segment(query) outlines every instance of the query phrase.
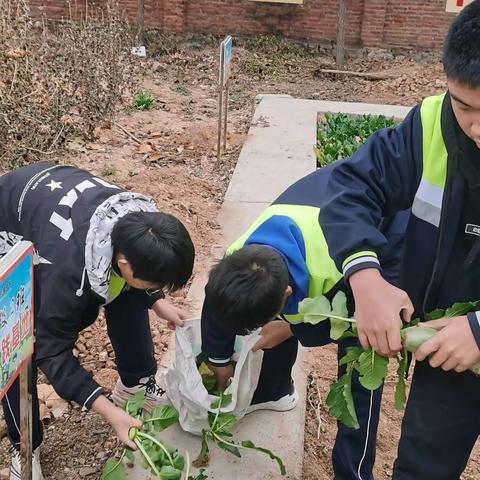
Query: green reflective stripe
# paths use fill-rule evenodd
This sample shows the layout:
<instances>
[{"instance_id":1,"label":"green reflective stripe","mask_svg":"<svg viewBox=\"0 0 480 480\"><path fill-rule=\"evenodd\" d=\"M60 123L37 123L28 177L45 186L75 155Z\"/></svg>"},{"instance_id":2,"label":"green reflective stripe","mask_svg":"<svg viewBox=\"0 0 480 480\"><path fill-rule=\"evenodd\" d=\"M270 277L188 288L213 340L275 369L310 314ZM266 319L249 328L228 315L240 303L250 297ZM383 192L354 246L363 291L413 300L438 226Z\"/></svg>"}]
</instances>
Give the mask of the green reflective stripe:
<instances>
[{"instance_id":1,"label":"green reflective stripe","mask_svg":"<svg viewBox=\"0 0 480 480\"><path fill-rule=\"evenodd\" d=\"M351 255L345 259L342 265L342 269L345 271L346 268L348 263L359 258L364 257L371 257L378 258L376 253L372 251L361 251Z\"/></svg>"},{"instance_id":2,"label":"green reflective stripe","mask_svg":"<svg viewBox=\"0 0 480 480\"><path fill-rule=\"evenodd\" d=\"M417 217L433 225L438 227L440 222L443 195L444 189L430 183L426 180L422 179L416 194L412 207L412 213Z\"/></svg>"},{"instance_id":3,"label":"green reflective stripe","mask_svg":"<svg viewBox=\"0 0 480 480\"><path fill-rule=\"evenodd\" d=\"M125 280L121 277L112 272L109 283L108 296L107 303L112 301L121 294L126 284Z\"/></svg>"},{"instance_id":4,"label":"green reflective stripe","mask_svg":"<svg viewBox=\"0 0 480 480\"><path fill-rule=\"evenodd\" d=\"M442 133L441 124L441 117L442 105L446 94L438 96L430 97L424 100L421 107L422 136L423 158L423 171L422 178L432 185L435 185L443 189L446 183L447 167L447 161L448 155Z\"/></svg>"}]
</instances>

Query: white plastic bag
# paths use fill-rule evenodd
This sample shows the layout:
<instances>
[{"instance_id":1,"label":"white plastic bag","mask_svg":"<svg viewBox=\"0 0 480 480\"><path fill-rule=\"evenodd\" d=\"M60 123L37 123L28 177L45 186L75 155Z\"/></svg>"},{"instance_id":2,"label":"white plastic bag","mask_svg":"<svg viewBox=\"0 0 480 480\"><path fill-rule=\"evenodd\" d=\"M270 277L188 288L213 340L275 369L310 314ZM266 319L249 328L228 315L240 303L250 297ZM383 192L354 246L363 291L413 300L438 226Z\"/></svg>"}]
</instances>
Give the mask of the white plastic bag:
<instances>
[{"instance_id":1,"label":"white plastic bag","mask_svg":"<svg viewBox=\"0 0 480 480\"><path fill-rule=\"evenodd\" d=\"M200 319L186 321L184 327L176 329L175 356L173 364L168 370L165 377L167 395L172 404L180 413L179 423L184 430L193 434L200 435L203 429L208 428L208 412L213 411L210 406L218 397L209 394L203 384L201 376L196 365L196 358L201 351ZM250 404L258 383L263 357L263 351L252 352L251 349L260 337L257 331L247 336L237 337L235 345L235 353L233 358L236 362L235 374L224 394L232 394L232 402L220 410L223 412L231 412L239 419L243 417Z\"/></svg>"}]
</instances>

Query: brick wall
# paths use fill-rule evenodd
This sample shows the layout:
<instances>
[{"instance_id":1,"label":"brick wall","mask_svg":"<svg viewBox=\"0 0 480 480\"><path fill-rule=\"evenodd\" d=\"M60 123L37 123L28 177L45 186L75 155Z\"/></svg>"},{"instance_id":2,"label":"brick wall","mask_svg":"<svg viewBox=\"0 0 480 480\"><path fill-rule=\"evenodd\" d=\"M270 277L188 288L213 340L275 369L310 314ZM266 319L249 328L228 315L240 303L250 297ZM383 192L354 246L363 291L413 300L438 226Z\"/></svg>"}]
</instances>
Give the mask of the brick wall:
<instances>
[{"instance_id":1,"label":"brick wall","mask_svg":"<svg viewBox=\"0 0 480 480\"><path fill-rule=\"evenodd\" d=\"M337 18L338 0L304 0L303 5L256 2L248 0L145 0L145 25L161 27L168 31L179 32L250 35L260 33L274 33L296 38L318 41L335 39ZM351 45L357 44L370 47L383 47L402 46L424 48L440 48L449 24L454 15L445 13L445 0L347 0L347 43ZM50 18L57 19L68 14L68 0L31 0L33 15L45 15ZM122 11L132 23L136 23L138 7L138 0L117 0ZM96 5L103 5L106 0L95 0Z\"/></svg>"}]
</instances>

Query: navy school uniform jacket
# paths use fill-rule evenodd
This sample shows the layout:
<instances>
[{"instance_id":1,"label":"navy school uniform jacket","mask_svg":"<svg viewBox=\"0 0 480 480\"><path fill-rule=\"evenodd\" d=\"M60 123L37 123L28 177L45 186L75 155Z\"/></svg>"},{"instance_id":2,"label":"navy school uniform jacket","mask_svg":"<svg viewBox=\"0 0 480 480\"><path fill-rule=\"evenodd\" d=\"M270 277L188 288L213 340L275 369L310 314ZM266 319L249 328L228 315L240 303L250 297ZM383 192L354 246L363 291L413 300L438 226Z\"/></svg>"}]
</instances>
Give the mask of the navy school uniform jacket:
<instances>
[{"instance_id":1,"label":"navy school uniform jacket","mask_svg":"<svg viewBox=\"0 0 480 480\"><path fill-rule=\"evenodd\" d=\"M260 216L248 231L243 235L226 251L229 254L245 245L254 244L268 245L282 255L288 267L293 294L287 300L282 316L291 322L292 332L304 346L314 346L323 345L330 342L328 321L315 325L302 323L298 311L298 303L305 298L323 294L331 299L338 290L347 290L342 276L330 257L327 246L319 225L319 215L323 199L321 192L325 189L330 176L340 162L336 164L323 168L299 180L278 197ZM211 363L219 366L228 364L233 353L235 336L227 333L222 328L222 319L216 318L209 307L207 295L204 302L201 321L202 339L202 350ZM385 274L391 283L396 283L402 255L404 234L410 212L406 211L393 216L378 220L378 226L388 240L380 254L383 261Z\"/></svg>"}]
</instances>

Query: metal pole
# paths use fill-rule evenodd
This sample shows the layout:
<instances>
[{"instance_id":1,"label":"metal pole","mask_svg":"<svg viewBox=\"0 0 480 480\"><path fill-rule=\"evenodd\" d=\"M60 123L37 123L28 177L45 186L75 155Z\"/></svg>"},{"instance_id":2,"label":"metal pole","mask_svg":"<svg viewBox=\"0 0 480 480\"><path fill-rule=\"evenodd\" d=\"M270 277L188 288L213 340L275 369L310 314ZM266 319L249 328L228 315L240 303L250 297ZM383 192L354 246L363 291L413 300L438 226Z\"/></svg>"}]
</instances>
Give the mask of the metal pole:
<instances>
[{"instance_id":1,"label":"metal pole","mask_svg":"<svg viewBox=\"0 0 480 480\"><path fill-rule=\"evenodd\" d=\"M31 360L22 368L20 374L20 412L21 446L21 476L22 480L32 480L32 417L31 413L32 409L32 397L28 387L31 368Z\"/></svg>"},{"instance_id":2,"label":"metal pole","mask_svg":"<svg viewBox=\"0 0 480 480\"><path fill-rule=\"evenodd\" d=\"M228 111L229 89L229 81L228 79L225 88L225 97L224 118L224 122L223 129L224 127L223 142L223 151L226 152L227 140L227 131Z\"/></svg>"},{"instance_id":3,"label":"metal pole","mask_svg":"<svg viewBox=\"0 0 480 480\"><path fill-rule=\"evenodd\" d=\"M223 105L223 94L224 88L223 84L224 82L224 60L225 62L223 41L220 46L220 63L219 86L219 115L218 126L217 157L217 161L220 162L221 154L221 143L222 127Z\"/></svg>"}]
</instances>

